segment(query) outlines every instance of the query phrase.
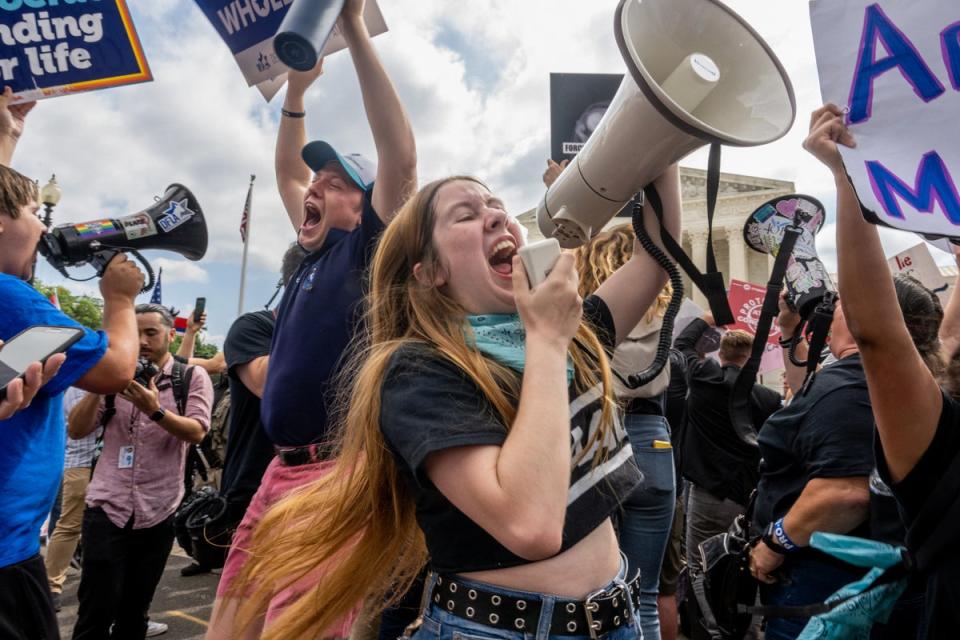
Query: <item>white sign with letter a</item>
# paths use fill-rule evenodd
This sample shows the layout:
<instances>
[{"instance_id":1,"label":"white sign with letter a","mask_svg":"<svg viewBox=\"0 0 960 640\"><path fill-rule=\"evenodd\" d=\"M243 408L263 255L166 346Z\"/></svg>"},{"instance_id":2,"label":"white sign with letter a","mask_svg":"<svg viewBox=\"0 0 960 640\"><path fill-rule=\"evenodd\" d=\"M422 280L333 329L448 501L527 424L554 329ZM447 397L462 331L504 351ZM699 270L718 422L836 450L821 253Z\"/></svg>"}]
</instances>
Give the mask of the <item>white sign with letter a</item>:
<instances>
[{"instance_id":1,"label":"white sign with letter a","mask_svg":"<svg viewBox=\"0 0 960 640\"><path fill-rule=\"evenodd\" d=\"M921 233L960 237L960 35L960 3L956 0L811 0L811 19L823 100L847 108L846 122L858 145L855 149L840 148L847 168L869 221Z\"/></svg>"}]
</instances>

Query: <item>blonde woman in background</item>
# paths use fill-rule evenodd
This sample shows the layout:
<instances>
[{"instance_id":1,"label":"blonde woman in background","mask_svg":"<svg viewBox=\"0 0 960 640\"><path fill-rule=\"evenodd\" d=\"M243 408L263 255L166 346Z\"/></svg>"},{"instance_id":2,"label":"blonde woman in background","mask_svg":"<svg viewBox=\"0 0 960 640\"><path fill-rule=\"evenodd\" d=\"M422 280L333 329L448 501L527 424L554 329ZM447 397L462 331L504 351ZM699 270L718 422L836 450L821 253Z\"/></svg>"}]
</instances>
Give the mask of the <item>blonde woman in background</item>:
<instances>
[{"instance_id":1,"label":"blonde woman in background","mask_svg":"<svg viewBox=\"0 0 960 640\"><path fill-rule=\"evenodd\" d=\"M664 414L664 397L670 379L669 365L650 383L636 390L628 387L621 381L647 368L654 359L664 315L672 293L669 283L661 292L641 321L618 346L611 360L616 394L624 406L626 428L637 464L644 476L642 483L632 492L624 503L620 527L620 546L632 568L640 570L640 615L644 640L660 640L660 624L658 614L658 589L662 563L673 520L676 492L673 453L670 443L670 429ZM599 234L576 252L580 295L585 298L598 289L604 281L631 258L636 236L628 223Z\"/></svg>"}]
</instances>

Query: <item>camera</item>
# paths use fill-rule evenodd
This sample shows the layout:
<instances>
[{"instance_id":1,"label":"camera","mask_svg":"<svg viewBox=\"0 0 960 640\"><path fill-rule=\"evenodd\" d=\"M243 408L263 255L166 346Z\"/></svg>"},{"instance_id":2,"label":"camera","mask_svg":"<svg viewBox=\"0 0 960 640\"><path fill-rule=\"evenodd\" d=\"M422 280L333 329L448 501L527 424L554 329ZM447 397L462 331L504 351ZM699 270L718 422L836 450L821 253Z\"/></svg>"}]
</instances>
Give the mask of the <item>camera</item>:
<instances>
[{"instance_id":1,"label":"camera","mask_svg":"<svg viewBox=\"0 0 960 640\"><path fill-rule=\"evenodd\" d=\"M151 380L159 373L159 369L156 364L149 360L142 357L138 359L133 380L137 382L145 387L149 386Z\"/></svg>"}]
</instances>

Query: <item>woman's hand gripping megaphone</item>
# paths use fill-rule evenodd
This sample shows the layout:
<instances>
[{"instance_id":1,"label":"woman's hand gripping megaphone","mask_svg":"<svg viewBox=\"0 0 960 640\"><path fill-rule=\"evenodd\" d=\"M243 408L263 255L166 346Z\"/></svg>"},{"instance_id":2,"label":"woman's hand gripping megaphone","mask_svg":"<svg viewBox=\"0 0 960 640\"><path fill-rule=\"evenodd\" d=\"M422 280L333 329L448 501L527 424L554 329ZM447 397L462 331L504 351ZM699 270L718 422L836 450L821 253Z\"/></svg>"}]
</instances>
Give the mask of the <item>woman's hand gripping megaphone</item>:
<instances>
[{"instance_id":1,"label":"woman's hand gripping megaphone","mask_svg":"<svg viewBox=\"0 0 960 640\"><path fill-rule=\"evenodd\" d=\"M545 280L532 289L520 256L514 256L512 266L512 277L513 291L518 311L526 331L526 339L528 346L536 344L550 348L559 348L565 353L580 324L582 313L582 299L578 292L578 278L575 266L575 259L572 253L562 253Z\"/></svg>"}]
</instances>

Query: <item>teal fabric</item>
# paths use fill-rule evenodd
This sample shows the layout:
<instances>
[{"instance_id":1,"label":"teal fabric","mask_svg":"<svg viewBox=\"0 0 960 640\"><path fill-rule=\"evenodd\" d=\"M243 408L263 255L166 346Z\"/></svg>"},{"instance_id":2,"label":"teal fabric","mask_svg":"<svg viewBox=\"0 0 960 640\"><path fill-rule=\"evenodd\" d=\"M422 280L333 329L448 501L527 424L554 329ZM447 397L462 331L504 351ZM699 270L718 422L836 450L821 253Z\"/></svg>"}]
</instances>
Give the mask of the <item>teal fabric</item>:
<instances>
[{"instance_id":1,"label":"teal fabric","mask_svg":"<svg viewBox=\"0 0 960 640\"><path fill-rule=\"evenodd\" d=\"M906 578L875 586L871 586L886 570L902 562L902 548L874 541L848 536L816 532L811 537L809 545L853 565L871 569L863 578L845 586L828 598L827 602L850 598L829 612L811 618L797 640L869 640L871 627L878 622L886 622L896 602L907 586Z\"/></svg>"},{"instance_id":2,"label":"teal fabric","mask_svg":"<svg viewBox=\"0 0 960 640\"><path fill-rule=\"evenodd\" d=\"M525 329L518 314L487 314L483 315L469 315L468 320L474 334L474 344L478 350L508 367L520 372L524 371L525 355ZM567 378L568 384L572 382L574 375L574 369L572 361L568 355L567 364Z\"/></svg>"}]
</instances>

